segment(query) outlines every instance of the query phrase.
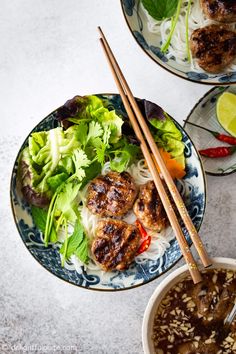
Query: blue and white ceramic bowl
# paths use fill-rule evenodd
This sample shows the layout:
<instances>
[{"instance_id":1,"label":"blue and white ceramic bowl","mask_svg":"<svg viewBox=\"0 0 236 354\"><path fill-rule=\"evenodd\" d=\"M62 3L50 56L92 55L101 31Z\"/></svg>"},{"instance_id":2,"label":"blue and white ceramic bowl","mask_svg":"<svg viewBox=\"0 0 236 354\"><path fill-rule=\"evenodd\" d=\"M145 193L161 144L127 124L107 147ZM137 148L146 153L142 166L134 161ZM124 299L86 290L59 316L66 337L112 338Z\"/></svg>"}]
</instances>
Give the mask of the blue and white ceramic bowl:
<instances>
[{"instance_id":1,"label":"blue and white ceramic bowl","mask_svg":"<svg viewBox=\"0 0 236 354\"><path fill-rule=\"evenodd\" d=\"M236 71L218 74L211 74L204 72L199 73L192 70L188 64L182 65L177 63L174 57L168 59L166 55L162 53L160 49L161 45L161 36L157 33L151 33L148 28L147 23L147 18L141 5L140 0L120 0L123 13L129 28L134 37L137 42L147 55L155 61L155 62L168 71L178 76L187 80L203 84L216 85L226 85L236 83Z\"/></svg>"},{"instance_id":2,"label":"blue and white ceramic bowl","mask_svg":"<svg viewBox=\"0 0 236 354\"><path fill-rule=\"evenodd\" d=\"M61 267L59 252L50 245L47 249L42 242L40 236L40 232L33 224L30 207L23 198L17 178L18 161L20 153L27 143L29 137L27 137L19 152L14 165L11 181L11 199L12 209L16 225L22 240L29 251L40 264L54 275L72 284L85 288L99 290L109 290L109 291L130 289L144 284L155 279L173 266L181 257L181 252L177 242L174 238L170 243L170 245L163 257L156 261L147 261L141 264L133 262L127 271L115 271L106 273L101 271L85 271L82 266L78 270L73 269L69 270ZM177 185L180 192L195 226L199 230L204 216L206 201L205 178L200 158L193 144L186 133L176 121L175 123L182 133L185 146L186 170L186 175ZM55 110L39 123L32 131L47 130L58 126L58 122L55 118ZM106 97L119 114L125 115L125 111L119 95L115 94L97 95L100 97ZM190 245L191 243L188 234L183 226L183 231Z\"/></svg>"}]
</instances>

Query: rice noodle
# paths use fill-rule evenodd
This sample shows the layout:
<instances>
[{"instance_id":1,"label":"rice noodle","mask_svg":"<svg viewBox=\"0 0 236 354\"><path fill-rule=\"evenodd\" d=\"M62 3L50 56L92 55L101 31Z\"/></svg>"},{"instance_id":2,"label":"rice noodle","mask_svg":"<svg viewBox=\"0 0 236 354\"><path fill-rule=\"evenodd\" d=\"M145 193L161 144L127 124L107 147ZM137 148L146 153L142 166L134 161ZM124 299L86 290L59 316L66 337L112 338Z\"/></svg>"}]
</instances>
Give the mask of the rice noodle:
<instances>
[{"instance_id":1,"label":"rice noodle","mask_svg":"<svg viewBox=\"0 0 236 354\"><path fill-rule=\"evenodd\" d=\"M195 59L191 58L191 63L189 64L187 60L186 35L185 17L186 17L188 3L187 1L183 1L180 14L173 36L172 35L171 43L168 49L168 53L165 54L168 59L175 57L177 63L187 66L191 65L191 70L199 72L204 72L198 65ZM204 27L215 22L207 18L204 15L200 6L199 0L192 1L189 17L189 38L193 31L198 28ZM162 21L158 21L151 17L148 13L146 9L142 6L143 10L145 13L148 20L147 25L149 32L153 33L160 34L162 43L166 42L171 26L171 19L167 19ZM236 60L227 70L228 71L232 71L236 70ZM229 25L234 29L236 28L235 24Z\"/></svg>"}]
</instances>

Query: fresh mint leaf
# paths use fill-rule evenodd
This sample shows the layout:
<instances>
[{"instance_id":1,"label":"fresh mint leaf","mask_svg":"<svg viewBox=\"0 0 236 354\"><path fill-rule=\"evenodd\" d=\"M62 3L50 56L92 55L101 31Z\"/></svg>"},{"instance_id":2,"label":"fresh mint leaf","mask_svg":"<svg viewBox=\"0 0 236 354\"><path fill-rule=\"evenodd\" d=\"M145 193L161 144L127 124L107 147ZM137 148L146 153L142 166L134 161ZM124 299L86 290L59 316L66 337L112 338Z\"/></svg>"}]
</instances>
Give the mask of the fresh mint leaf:
<instances>
[{"instance_id":1,"label":"fresh mint leaf","mask_svg":"<svg viewBox=\"0 0 236 354\"><path fill-rule=\"evenodd\" d=\"M82 262L86 264L87 264L89 260L88 251L88 240L86 236L85 236L82 242L78 248L76 249L75 254L80 260Z\"/></svg>"},{"instance_id":2,"label":"fresh mint leaf","mask_svg":"<svg viewBox=\"0 0 236 354\"><path fill-rule=\"evenodd\" d=\"M73 233L66 242L64 242L60 250L60 253L63 254L65 253L65 258L67 259L71 257L71 255L75 254L83 263L87 263L89 258L88 257L88 241L86 235L85 235L83 226L79 220L78 218L77 220L74 229Z\"/></svg>"},{"instance_id":3,"label":"fresh mint leaf","mask_svg":"<svg viewBox=\"0 0 236 354\"><path fill-rule=\"evenodd\" d=\"M44 233L45 232L47 216L47 211L43 209L38 207L32 206L31 209L32 216L34 223L38 229Z\"/></svg>"},{"instance_id":4,"label":"fresh mint leaf","mask_svg":"<svg viewBox=\"0 0 236 354\"><path fill-rule=\"evenodd\" d=\"M179 0L141 0L144 7L148 12L150 16L159 21L172 17L176 12Z\"/></svg>"},{"instance_id":5,"label":"fresh mint leaf","mask_svg":"<svg viewBox=\"0 0 236 354\"><path fill-rule=\"evenodd\" d=\"M69 238L67 243L66 258L68 259L76 250L82 242L83 240L84 235L84 231L83 227L77 218L77 221L76 221L73 233ZM65 242L64 242L60 250L60 253L63 254L65 250Z\"/></svg>"},{"instance_id":6,"label":"fresh mint leaf","mask_svg":"<svg viewBox=\"0 0 236 354\"><path fill-rule=\"evenodd\" d=\"M47 217L47 211L41 208L40 208L33 206L32 205L31 210L32 216L34 223L39 230L43 233L45 233ZM53 225L49 236L50 242L55 243L57 240L57 235L54 227Z\"/></svg>"}]
</instances>

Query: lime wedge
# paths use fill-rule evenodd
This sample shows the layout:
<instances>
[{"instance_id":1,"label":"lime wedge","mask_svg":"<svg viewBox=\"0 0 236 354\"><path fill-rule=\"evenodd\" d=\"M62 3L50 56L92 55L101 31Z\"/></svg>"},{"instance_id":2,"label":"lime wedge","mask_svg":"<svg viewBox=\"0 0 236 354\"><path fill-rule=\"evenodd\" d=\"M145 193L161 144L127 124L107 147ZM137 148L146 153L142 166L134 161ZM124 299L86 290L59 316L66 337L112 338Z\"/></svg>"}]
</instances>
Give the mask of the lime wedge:
<instances>
[{"instance_id":1,"label":"lime wedge","mask_svg":"<svg viewBox=\"0 0 236 354\"><path fill-rule=\"evenodd\" d=\"M224 92L219 98L217 102L216 108L217 118L222 127L229 133L233 136L236 137L236 95L232 93L228 92Z\"/></svg>"}]
</instances>

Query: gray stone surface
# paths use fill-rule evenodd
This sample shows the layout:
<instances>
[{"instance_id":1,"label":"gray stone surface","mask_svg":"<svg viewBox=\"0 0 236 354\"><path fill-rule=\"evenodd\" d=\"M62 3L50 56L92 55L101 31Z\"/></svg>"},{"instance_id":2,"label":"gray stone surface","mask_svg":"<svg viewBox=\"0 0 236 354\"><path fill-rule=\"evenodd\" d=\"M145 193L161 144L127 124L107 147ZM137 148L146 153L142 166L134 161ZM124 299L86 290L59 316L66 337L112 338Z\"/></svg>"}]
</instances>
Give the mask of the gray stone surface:
<instances>
[{"instance_id":1,"label":"gray stone surface","mask_svg":"<svg viewBox=\"0 0 236 354\"><path fill-rule=\"evenodd\" d=\"M115 293L103 293L80 289L56 278L41 267L28 252L19 237L11 213L9 198L9 187L11 171L16 154L27 133L48 113L74 95L101 92L117 92L97 40L96 26L101 25L106 33L135 94L157 101L181 123L195 102L207 91L207 87L187 82L171 75L160 68L144 55L131 36L122 17L119 1L111 0L96 1L92 0L1 0L0 33L0 172L0 299L0 353L94 353L103 354L118 353L137 354L142 353L141 330L143 314L149 298L157 285L164 277L137 289ZM236 201L236 174L223 178L207 177L208 189L207 209L201 232L202 237L211 255L218 256L235 257Z\"/></svg>"}]
</instances>

